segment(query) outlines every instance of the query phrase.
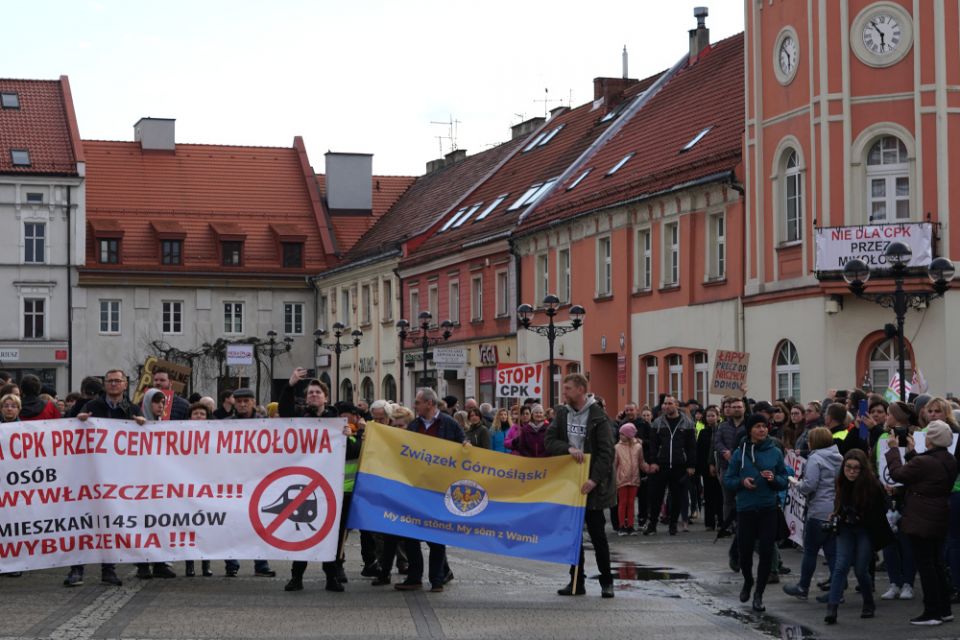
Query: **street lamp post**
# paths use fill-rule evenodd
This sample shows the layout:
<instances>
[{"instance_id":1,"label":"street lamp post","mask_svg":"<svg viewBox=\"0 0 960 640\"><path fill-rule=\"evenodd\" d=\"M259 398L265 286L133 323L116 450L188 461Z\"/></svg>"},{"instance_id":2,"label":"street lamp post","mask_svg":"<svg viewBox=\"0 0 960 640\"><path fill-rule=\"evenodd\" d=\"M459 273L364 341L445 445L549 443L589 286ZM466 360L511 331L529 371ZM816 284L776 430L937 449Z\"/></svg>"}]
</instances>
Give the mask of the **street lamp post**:
<instances>
[{"instance_id":1,"label":"street lamp post","mask_svg":"<svg viewBox=\"0 0 960 640\"><path fill-rule=\"evenodd\" d=\"M418 317L420 327L411 330L409 321L401 319L396 322L396 330L401 342L401 357L403 343L409 339L412 344L419 344L422 350L423 376L423 385L426 386L427 374L427 363L429 352L429 347L447 341L452 335L454 324L449 320L444 320L440 325L442 332L437 336L430 336L432 314L428 311L421 311ZM401 385L403 375L401 367Z\"/></svg>"},{"instance_id":2,"label":"street lamp post","mask_svg":"<svg viewBox=\"0 0 960 640\"><path fill-rule=\"evenodd\" d=\"M843 270L843 277L851 292L859 298L874 302L886 308L892 308L896 316L896 332L898 356L899 386L900 399L906 401L904 325L907 311L911 308L918 309L925 308L930 301L944 295L955 275L955 266L948 258L940 257L933 260L927 269L927 274L932 283L932 291L905 291L903 287L912 255L912 251L908 244L898 241L889 243L883 255L889 265L894 287L894 292L865 293L866 283L871 279L871 270L863 260L854 259L847 262Z\"/></svg>"},{"instance_id":3,"label":"street lamp post","mask_svg":"<svg viewBox=\"0 0 960 640\"><path fill-rule=\"evenodd\" d=\"M332 327L332 334L335 340L333 343L323 343L322 338L328 332L324 329L318 329L314 332L316 344L320 347L328 350L332 350L335 354L336 384L336 401L339 402L340 384L340 361L342 352L350 350L359 346L363 333L358 328L349 333L352 338L352 343L342 343L341 338L347 336L348 327L340 322L335 322Z\"/></svg>"},{"instance_id":4,"label":"street lamp post","mask_svg":"<svg viewBox=\"0 0 960 640\"><path fill-rule=\"evenodd\" d=\"M570 309L571 325L559 325L553 322L561 302L555 294L547 294L543 300L544 310L548 319L548 325L531 325L531 321L535 313L534 307L528 304L521 304L517 310L518 318L521 326L525 329L547 338L549 351L549 392L550 407L556 407L556 394L553 377L554 363L554 348L556 338L577 330L582 326L585 309L579 305L573 305Z\"/></svg>"},{"instance_id":5,"label":"street lamp post","mask_svg":"<svg viewBox=\"0 0 960 640\"><path fill-rule=\"evenodd\" d=\"M271 329L267 333L267 342L255 342L255 349L269 358L269 393L271 402L277 400L274 396L274 367L275 359L278 355L289 352L292 348L294 340L291 336L285 336L282 341L277 341L277 332Z\"/></svg>"}]
</instances>

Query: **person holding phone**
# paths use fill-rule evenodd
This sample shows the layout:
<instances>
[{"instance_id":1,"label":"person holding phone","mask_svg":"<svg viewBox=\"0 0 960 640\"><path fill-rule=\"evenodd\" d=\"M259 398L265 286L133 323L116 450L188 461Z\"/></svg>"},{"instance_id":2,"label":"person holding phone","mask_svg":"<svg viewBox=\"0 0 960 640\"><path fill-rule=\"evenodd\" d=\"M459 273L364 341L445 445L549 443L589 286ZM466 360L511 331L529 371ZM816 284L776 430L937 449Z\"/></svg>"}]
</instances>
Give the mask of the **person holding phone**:
<instances>
[{"instance_id":1,"label":"person holding phone","mask_svg":"<svg viewBox=\"0 0 960 640\"><path fill-rule=\"evenodd\" d=\"M740 602L747 603L753 590L752 609L757 612L765 611L762 599L764 590L771 573L774 546L778 526L777 501L779 492L785 490L788 485L787 474L782 451L768 435L769 427L766 417L760 414L753 414L746 422L747 438L733 454L724 476L724 486L729 490L736 492L737 534L740 567L744 582L740 595ZM751 575L755 543L758 547L759 557L756 579Z\"/></svg>"}]
</instances>

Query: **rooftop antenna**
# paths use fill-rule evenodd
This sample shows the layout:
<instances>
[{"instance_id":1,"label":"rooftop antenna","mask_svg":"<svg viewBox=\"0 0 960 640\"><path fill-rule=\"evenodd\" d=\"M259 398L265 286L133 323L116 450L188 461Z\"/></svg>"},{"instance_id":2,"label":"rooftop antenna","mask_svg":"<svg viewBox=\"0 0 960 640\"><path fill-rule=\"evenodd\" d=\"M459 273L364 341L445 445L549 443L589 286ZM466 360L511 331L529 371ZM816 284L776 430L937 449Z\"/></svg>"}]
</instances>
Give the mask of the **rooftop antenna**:
<instances>
[{"instance_id":1,"label":"rooftop antenna","mask_svg":"<svg viewBox=\"0 0 960 640\"><path fill-rule=\"evenodd\" d=\"M454 118L452 114L451 114L448 121L431 121L430 124L437 125L446 125L448 128L448 134L445 136L440 135L436 136L440 149L440 153L441 157L445 155L443 151L443 141L448 139L450 146L450 152L457 150L457 128L462 122Z\"/></svg>"},{"instance_id":2,"label":"rooftop antenna","mask_svg":"<svg viewBox=\"0 0 960 640\"><path fill-rule=\"evenodd\" d=\"M543 99L535 99L534 102L542 102L544 107L544 117L546 118L548 114L548 107L549 103L558 102L562 104L562 99L549 99L549 88L544 89L545 94Z\"/></svg>"},{"instance_id":3,"label":"rooftop antenna","mask_svg":"<svg viewBox=\"0 0 960 640\"><path fill-rule=\"evenodd\" d=\"M624 80L628 79L628 54L627 49L625 44L622 53L622 76Z\"/></svg>"}]
</instances>

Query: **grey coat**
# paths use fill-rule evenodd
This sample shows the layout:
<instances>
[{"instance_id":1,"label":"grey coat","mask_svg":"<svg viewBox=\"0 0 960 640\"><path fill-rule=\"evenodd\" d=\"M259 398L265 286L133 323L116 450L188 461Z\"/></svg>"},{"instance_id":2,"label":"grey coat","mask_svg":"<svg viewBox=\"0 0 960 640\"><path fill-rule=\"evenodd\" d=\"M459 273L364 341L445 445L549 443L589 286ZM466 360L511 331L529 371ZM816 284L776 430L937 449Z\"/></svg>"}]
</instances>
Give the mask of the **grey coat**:
<instances>
[{"instance_id":1,"label":"grey coat","mask_svg":"<svg viewBox=\"0 0 960 640\"><path fill-rule=\"evenodd\" d=\"M728 419L723 421L718 426L714 438L714 449L718 458L719 470L722 473L727 467L729 462L723 458L725 452L730 452L731 456L737 448L737 437L738 427Z\"/></svg>"},{"instance_id":2,"label":"grey coat","mask_svg":"<svg viewBox=\"0 0 960 640\"><path fill-rule=\"evenodd\" d=\"M834 510L835 499L836 479L841 467L843 459L836 444L813 451L807 460L803 470L803 476L797 487L800 493L807 497L807 517L827 521Z\"/></svg>"},{"instance_id":3,"label":"grey coat","mask_svg":"<svg viewBox=\"0 0 960 640\"><path fill-rule=\"evenodd\" d=\"M612 507L616 501L616 484L614 464L614 443L612 439L612 431L608 424L609 419L598 404L592 404L589 408L586 437L584 443L583 451L591 456L590 460L589 479L594 481L597 486L588 494L586 508L593 510L600 510ZM564 405L558 408L554 421L549 425L545 438L546 450L550 456L569 455L570 445L567 432L567 415L570 409Z\"/></svg>"}]
</instances>

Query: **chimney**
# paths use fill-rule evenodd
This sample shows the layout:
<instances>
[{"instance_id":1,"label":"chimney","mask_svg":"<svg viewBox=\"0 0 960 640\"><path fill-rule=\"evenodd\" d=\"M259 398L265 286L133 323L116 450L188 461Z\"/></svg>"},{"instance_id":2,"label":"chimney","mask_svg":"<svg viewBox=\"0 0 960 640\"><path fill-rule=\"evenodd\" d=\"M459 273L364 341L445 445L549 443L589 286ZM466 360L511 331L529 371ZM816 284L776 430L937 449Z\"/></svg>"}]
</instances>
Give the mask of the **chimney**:
<instances>
[{"instance_id":1,"label":"chimney","mask_svg":"<svg viewBox=\"0 0 960 640\"><path fill-rule=\"evenodd\" d=\"M694 15L697 20L697 28L689 31L689 64L693 65L697 62L702 51L710 46L709 30L705 24L705 20L709 13L707 7L694 7Z\"/></svg>"},{"instance_id":2,"label":"chimney","mask_svg":"<svg viewBox=\"0 0 960 640\"><path fill-rule=\"evenodd\" d=\"M535 117L511 126L511 139L513 140L524 137L542 125L547 120L543 117Z\"/></svg>"},{"instance_id":3,"label":"chimney","mask_svg":"<svg viewBox=\"0 0 960 640\"><path fill-rule=\"evenodd\" d=\"M439 159L431 160L426 163L426 174L431 174L442 169L446 166L446 161L443 157Z\"/></svg>"},{"instance_id":4,"label":"chimney","mask_svg":"<svg viewBox=\"0 0 960 640\"><path fill-rule=\"evenodd\" d=\"M327 205L330 210L365 211L372 211L372 154L326 152L325 157L326 191Z\"/></svg>"},{"instance_id":5,"label":"chimney","mask_svg":"<svg viewBox=\"0 0 960 640\"><path fill-rule=\"evenodd\" d=\"M594 101L602 99L604 107L609 108L619 103L625 90L640 81L636 79L626 78L611 78L599 77L594 79Z\"/></svg>"},{"instance_id":6,"label":"chimney","mask_svg":"<svg viewBox=\"0 0 960 640\"><path fill-rule=\"evenodd\" d=\"M455 149L445 155L444 160L444 166L450 166L455 164L461 162L466 159L467 155L467 151L463 149Z\"/></svg>"},{"instance_id":7,"label":"chimney","mask_svg":"<svg viewBox=\"0 0 960 640\"><path fill-rule=\"evenodd\" d=\"M175 151L175 119L143 117L134 126L134 140L141 143L142 150L154 150Z\"/></svg>"}]
</instances>

